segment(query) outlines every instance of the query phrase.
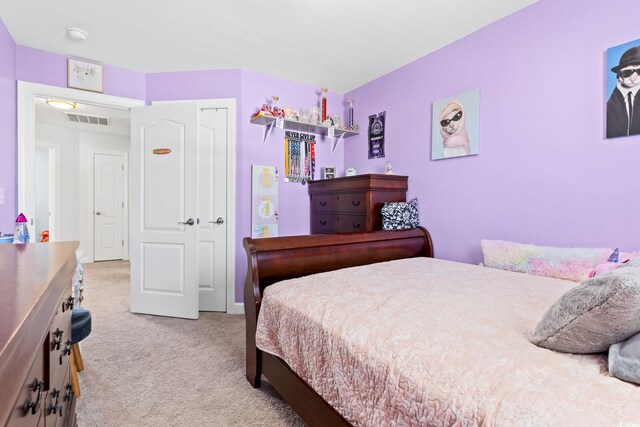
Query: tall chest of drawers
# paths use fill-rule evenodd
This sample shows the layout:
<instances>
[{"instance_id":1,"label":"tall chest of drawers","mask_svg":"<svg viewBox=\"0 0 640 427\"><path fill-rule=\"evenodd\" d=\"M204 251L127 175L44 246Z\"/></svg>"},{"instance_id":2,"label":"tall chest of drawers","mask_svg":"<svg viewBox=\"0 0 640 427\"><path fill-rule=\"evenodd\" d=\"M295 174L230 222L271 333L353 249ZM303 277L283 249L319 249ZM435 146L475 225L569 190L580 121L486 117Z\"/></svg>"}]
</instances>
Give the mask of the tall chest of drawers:
<instances>
[{"instance_id":1,"label":"tall chest of drawers","mask_svg":"<svg viewBox=\"0 0 640 427\"><path fill-rule=\"evenodd\" d=\"M75 426L75 397L72 392L69 379L71 352L71 313L74 303L72 292L72 280L76 267L76 242L18 245L0 244L0 293L2 297L0 311L0 400L0 426Z\"/></svg>"},{"instance_id":2,"label":"tall chest of drawers","mask_svg":"<svg viewBox=\"0 0 640 427\"><path fill-rule=\"evenodd\" d=\"M408 180L407 176L375 174L365 174L356 176L314 181L309 182L309 190L311 206L310 211L310 226L311 234L318 234L372 231L382 229L382 220L380 210L385 202L406 202L406 192L408 188Z\"/></svg>"}]
</instances>

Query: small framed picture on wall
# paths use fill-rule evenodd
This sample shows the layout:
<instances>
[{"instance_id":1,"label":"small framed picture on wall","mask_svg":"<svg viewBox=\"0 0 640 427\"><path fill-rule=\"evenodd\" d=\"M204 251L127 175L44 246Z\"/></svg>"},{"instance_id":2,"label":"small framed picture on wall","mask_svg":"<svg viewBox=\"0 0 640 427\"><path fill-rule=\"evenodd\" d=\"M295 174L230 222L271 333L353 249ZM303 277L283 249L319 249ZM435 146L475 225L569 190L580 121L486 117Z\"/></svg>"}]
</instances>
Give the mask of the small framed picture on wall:
<instances>
[{"instance_id":1,"label":"small framed picture on wall","mask_svg":"<svg viewBox=\"0 0 640 427\"><path fill-rule=\"evenodd\" d=\"M335 169L337 169L333 166L325 166L323 170L323 179L331 179L335 178Z\"/></svg>"},{"instance_id":2,"label":"small framed picture on wall","mask_svg":"<svg viewBox=\"0 0 640 427\"><path fill-rule=\"evenodd\" d=\"M100 64L92 63L76 59L68 58L68 87L78 89L96 92L103 93L103 66Z\"/></svg>"}]
</instances>

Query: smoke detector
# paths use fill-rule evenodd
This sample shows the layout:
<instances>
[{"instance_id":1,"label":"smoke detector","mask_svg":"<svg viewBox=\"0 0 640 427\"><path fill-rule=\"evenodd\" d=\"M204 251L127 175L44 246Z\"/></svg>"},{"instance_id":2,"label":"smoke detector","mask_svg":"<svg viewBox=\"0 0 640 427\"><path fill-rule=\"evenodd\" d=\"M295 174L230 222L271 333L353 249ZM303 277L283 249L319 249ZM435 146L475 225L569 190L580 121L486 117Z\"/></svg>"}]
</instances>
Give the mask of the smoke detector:
<instances>
[{"instance_id":1,"label":"smoke detector","mask_svg":"<svg viewBox=\"0 0 640 427\"><path fill-rule=\"evenodd\" d=\"M77 28L68 28L67 31L72 40L81 41L87 39L88 35L89 34L85 31L81 29Z\"/></svg>"}]
</instances>

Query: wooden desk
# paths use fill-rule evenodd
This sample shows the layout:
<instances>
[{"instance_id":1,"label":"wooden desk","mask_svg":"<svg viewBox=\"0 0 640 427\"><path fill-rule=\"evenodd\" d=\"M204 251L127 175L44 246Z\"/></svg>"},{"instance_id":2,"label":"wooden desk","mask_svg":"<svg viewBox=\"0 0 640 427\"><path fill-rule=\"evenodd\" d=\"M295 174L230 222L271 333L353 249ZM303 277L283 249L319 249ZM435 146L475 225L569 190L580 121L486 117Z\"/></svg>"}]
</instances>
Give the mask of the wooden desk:
<instances>
[{"instance_id":1,"label":"wooden desk","mask_svg":"<svg viewBox=\"0 0 640 427\"><path fill-rule=\"evenodd\" d=\"M61 242L57 243L38 243L23 245L0 244L0 385L0 425L19 426L62 426L75 425L75 396L70 392L69 379L71 312L74 302L72 294L72 279L77 264L75 252L78 246L78 242Z\"/></svg>"}]
</instances>

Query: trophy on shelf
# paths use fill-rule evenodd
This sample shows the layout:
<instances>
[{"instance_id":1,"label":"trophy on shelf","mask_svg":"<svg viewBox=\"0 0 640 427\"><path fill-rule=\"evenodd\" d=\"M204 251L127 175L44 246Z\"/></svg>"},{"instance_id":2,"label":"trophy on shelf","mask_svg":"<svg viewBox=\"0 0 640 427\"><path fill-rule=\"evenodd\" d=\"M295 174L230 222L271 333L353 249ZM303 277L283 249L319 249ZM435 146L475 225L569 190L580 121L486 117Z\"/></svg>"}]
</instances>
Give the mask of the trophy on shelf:
<instances>
[{"instance_id":1,"label":"trophy on shelf","mask_svg":"<svg viewBox=\"0 0 640 427\"><path fill-rule=\"evenodd\" d=\"M321 121L319 122L324 123L327 119L327 99L326 95L328 91L328 87L322 87L321 90L322 94L321 103Z\"/></svg>"},{"instance_id":2,"label":"trophy on shelf","mask_svg":"<svg viewBox=\"0 0 640 427\"><path fill-rule=\"evenodd\" d=\"M348 106L349 104L348 111L348 120L347 125L348 129L353 129L354 125L354 116L353 103L353 99L349 98L351 99L348 99Z\"/></svg>"}]
</instances>

